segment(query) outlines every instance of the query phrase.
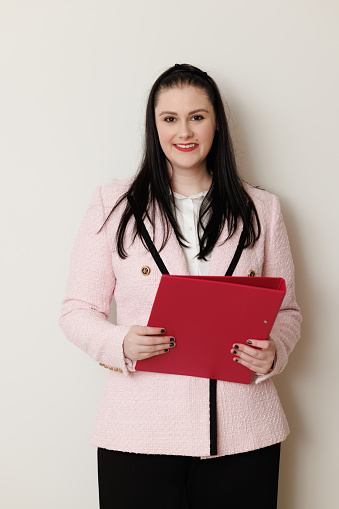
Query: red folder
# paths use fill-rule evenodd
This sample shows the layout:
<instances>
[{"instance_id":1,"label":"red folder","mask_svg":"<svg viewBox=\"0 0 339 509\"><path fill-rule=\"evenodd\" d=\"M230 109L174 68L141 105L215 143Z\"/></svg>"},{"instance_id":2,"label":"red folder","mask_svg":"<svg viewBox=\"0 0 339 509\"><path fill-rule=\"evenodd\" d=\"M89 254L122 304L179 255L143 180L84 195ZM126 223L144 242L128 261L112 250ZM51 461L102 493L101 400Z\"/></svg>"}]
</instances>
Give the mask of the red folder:
<instances>
[{"instance_id":1,"label":"red folder","mask_svg":"<svg viewBox=\"0 0 339 509\"><path fill-rule=\"evenodd\" d=\"M136 362L136 370L193 376L246 384L250 383L253 372L244 366L233 361L233 356L230 352L234 343L246 343L247 339L267 339L286 292L285 280L281 278L217 276L181 276L163 275L160 282L148 323L149 326L166 328L166 334L174 337L177 345L167 353Z\"/></svg>"}]
</instances>

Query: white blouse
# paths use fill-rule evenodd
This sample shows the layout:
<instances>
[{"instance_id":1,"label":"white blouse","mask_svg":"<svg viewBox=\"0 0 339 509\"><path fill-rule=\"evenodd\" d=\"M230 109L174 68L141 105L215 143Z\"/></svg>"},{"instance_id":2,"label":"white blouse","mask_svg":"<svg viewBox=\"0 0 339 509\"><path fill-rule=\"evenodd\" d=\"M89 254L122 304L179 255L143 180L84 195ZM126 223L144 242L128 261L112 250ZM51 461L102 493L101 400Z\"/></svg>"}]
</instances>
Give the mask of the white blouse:
<instances>
[{"instance_id":1,"label":"white blouse","mask_svg":"<svg viewBox=\"0 0 339 509\"><path fill-rule=\"evenodd\" d=\"M203 200L208 191L204 191L197 194L187 197L173 191L176 207L176 217L180 228L189 246L183 249L187 262L189 273L191 275L208 275L210 254L206 260L197 260L196 256L199 252L199 245L197 228L200 208Z\"/></svg>"}]
</instances>

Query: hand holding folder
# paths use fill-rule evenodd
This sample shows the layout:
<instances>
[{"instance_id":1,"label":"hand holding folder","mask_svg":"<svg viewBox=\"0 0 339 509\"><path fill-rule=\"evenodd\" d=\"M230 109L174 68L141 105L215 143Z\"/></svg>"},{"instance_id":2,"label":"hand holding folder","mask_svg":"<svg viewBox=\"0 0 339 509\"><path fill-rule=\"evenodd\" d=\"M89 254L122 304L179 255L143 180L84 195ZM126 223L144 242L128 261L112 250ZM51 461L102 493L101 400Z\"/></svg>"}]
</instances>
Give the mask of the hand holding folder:
<instances>
[{"instance_id":1,"label":"hand holding folder","mask_svg":"<svg viewBox=\"0 0 339 509\"><path fill-rule=\"evenodd\" d=\"M234 343L245 343L249 338L266 340L269 335L286 292L285 281L281 278L217 276L177 276L163 275L160 282L148 323L149 326L166 328L166 334L175 337L176 347L166 354L148 358L137 362L135 370L193 376L246 384L250 383L253 372L244 366L234 362L229 352Z\"/></svg>"}]
</instances>

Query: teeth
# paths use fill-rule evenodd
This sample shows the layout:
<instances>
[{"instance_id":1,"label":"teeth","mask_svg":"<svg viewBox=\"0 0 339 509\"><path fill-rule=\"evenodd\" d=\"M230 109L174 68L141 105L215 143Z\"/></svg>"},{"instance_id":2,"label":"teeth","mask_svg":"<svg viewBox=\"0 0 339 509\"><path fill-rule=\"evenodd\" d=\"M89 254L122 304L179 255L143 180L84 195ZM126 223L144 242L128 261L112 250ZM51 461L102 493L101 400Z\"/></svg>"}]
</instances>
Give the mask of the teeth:
<instances>
[{"instance_id":1,"label":"teeth","mask_svg":"<svg viewBox=\"0 0 339 509\"><path fill-rule=\"evenodd\" d=\"M177 147L184 148L191 148L197 145L195 144L184 145L176 144Z\"/></svg>"}]
</instances>

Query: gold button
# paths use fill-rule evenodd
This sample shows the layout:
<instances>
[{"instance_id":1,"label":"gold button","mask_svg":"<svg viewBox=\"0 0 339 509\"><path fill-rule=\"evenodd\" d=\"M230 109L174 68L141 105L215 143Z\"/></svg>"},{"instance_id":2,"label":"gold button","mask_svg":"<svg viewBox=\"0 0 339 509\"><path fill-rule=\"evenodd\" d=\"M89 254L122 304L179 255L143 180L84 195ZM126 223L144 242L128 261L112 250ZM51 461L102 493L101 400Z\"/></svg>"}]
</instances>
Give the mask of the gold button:
<instances>
[{"instance_id":1,"label":"gold button","mask_svg":"<svg viewBox=\"0 0 339 509\"><path fill-rule=\"evenodd\" d=\"M149 275L151 271L150 267L146 266L144 266L141 268L141 272L144 276L148 276Z\"/></svg>"},{"instance_id":2,"label":"gold button","mask_svg":"<svg viewBox=\"0 0 339 509\"><path fill-rule=\"evenodd\" d=\"M252 269L251 268L248 272L248 276L250 277L254 277L255 275L255 271Z\"/></svg>"}]
</instances>

